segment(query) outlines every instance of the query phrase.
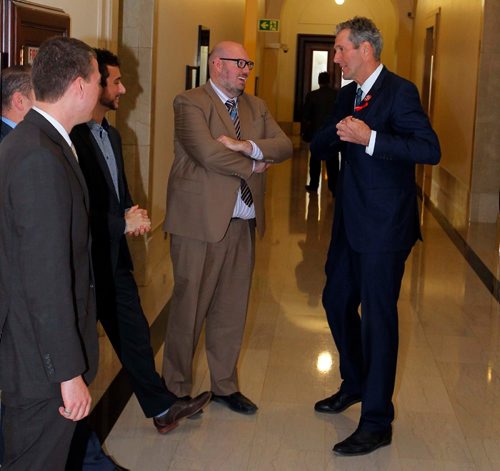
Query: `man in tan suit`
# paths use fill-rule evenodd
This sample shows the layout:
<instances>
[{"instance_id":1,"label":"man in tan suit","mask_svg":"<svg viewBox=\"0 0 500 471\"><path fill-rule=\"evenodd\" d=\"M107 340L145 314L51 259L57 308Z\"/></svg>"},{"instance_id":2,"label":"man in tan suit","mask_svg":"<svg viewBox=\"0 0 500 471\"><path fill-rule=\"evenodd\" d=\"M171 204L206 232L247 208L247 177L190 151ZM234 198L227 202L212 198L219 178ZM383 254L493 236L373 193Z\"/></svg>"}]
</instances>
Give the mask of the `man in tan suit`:
<instances>
[{"instance_id":1,"label":"man in tan suit","mask_svg":"<svg viewBox=\"0 0 500 471\"><path fill-rule=\"evenodd\" d=\"M214 400L239 413L254 414L258 407L239 391L236 367L243 335L254 260L254 227L262 235L265 229L264 210L265 172L270 165L288 159L292 153L292 144L270 114L262 99L244 93L246 81L254 64L241 44L224 41L215 47L209 57L210 81L201 87L179 94L174 101L175 123L175 157L169 178L167 194L167 213L164 230L171 234L171 254L175 283L165 341L163 372L168 389L178 396L190 396L192 387L192 361L204 321L206 321L206 349Z\"/></svg>"}]
</instances>

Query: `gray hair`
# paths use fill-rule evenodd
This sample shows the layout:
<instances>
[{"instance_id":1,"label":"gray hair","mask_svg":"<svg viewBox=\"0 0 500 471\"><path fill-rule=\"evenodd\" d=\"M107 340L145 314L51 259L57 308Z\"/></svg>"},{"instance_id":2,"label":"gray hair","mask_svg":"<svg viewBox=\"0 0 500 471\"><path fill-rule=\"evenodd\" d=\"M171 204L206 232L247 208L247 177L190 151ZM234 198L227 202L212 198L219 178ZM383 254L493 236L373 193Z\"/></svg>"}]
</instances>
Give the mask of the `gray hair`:
<instances>
[{"instance_id":1,"label":"gray hair","mask_svg":"<svg viewBox=\"0 0 500 471\"><path fill-rule=\"evenodd\" d=\"M383 39L381 33L372 20L365 17L356 17L341 23L336 26L337 35L340 31L348 29L350 30L349 40L352 42L356 49L359 48L360 44L365 41L369 42L373 48L375 59L379 62L383 44Z\"/></svg>"},{"instance_id":2,"label":"gray hair","mask_svg":"<svg viewBox=\"0 0 500 471\"><path fill-rule=\"evenodd\" d=\"M1 104L2 110L10 110L12 98L15 92L19 92L28 98L32 90L31 75L31 67L27 65L24 66L16 65L2 70L1 77Z\"/></svg>"}]
</instances>

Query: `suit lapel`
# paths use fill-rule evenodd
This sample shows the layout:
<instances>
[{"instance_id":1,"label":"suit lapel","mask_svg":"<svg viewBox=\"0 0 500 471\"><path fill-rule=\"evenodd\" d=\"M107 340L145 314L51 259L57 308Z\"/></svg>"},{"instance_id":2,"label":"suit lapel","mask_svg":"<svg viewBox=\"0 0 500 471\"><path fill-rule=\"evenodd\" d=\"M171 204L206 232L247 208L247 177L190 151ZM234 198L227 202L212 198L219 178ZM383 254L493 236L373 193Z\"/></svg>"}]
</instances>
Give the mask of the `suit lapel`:
<instances>
[{"instance_id":1,"label":"suit lapel","mask_svg":"<svg viewBox=\"0 0 500 471\"><path fill-rule=\"evenodd\" d=\"M60 147L61 151L69 165L74 172L76 177L79 182L83 192L86 207L89 209L89 196L87 186L84 177L77 160L71 148L63 137L53 125L43 116L35 110L30 110L24 119L29 121L38 127L55 143Z\"/></svg>"},{"instance_id":2,"label":"suit lapel","mask_svg":"<svg viewBox=\"0 0 500 471\"><path fill-rule=\"evenodd\" d=\"M116 131L110 125L108 129L108 134L115 158L117 170L118 188L119 189L120 201L124 201L125 197L125 191L124 182L122 176L126 174L124 172L123 159L121 153L121 144ZM109 180L107 177L108 185L111 184L112 189L114 194L116 195L116 193L109 170L107 167L107 176L109 176Z\"/></svg>"}]
</instances>

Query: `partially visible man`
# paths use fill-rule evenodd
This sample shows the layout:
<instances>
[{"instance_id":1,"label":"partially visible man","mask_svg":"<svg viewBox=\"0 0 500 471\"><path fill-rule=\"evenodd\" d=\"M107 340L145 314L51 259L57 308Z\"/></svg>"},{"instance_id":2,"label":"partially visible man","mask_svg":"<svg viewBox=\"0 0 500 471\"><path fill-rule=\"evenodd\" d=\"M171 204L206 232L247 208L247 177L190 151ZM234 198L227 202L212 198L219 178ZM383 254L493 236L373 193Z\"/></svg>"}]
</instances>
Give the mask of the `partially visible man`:
<instances>
[{"instance_id":1,"label":"partially visible man","mask_svg":"<svg viewBox=\"0 0 500 471\"><path fill-rule=\"evenodd\" d=\"M32 106L34 98L31 82L31 66L12 66L1 71L1 112L0 135L0 142L21 121Z\"/></svg>"},{"instance_id":2,"label":"partially visible man","mask_svg":"<svg viewBox=\"0 0 500 471\"><path fill-rule=\"evenodd\" d=\"M167 390L163 381L155 369L154 356L150 341L149 325L142 309L137 287L134 279L132 261L126 238L126 234L139 235L149 232L151 225L146 211L133 203L125 176L120 133L106 121L106 113L119 107L120 97L127 91L121 81L120 65L117 56L107 50L95 49L101 78L102 92L92 114L92 120L73 129L71 136L79 156L79 162L89 189L92 241L92 254L96 280L97 314L118 356L129 376L135 394L146 417L152 417L158 433L166 433L176 427L179 421L198 412L210 399L210 393L206 392L191 400L178 400L176 396Z\"/></svg>"},{"instance_id":3,"label":"partially visible man","mask_svg":"<svg viewBox=\"0 0 500 471\"><path fill-rule=\"evenodd\" d=\"M179 94L174 101L175 125L175 156L168 183L165 231L171 234L171 254L174 277L174 286L165 341L163 373L168 388L178 396L190 396L193 382L192 361L204 321L206 325L206 347L213 399L239 413L254 414L258 407L239 391L237 365L246 318L248 299L254 263L254 246L255 226L261 235L265 230L264 211L265 171L271 163L283 161L292 155L292 144L272 117L262 99L244 93L246 81L254 64L241 44L227 41L217 45L209 56L210 81L201 87Z\"/></svg>"},{"instance_id":4,"label":"partially visible man","mask_svg":"<svg viewBox=\"0 0 500 471\"><path fill-rule=\"evenodd\" d=\"M326 265L327 279L323 294L323 302L332 334L338 350L342 383L338 392L315 404L316 412L339 413L355 403L361 402L361 416L357 431L333 447L333 452L342 455L366 454L391 443L394 412L392 401L395 380L398 346L398 320L397 303L406 260L415 242L421 237L418 213L415 164L438 164L440 157L439 141L421 106L418 92L414 84L388 71L381 63L382 38L380 32L370 19L358 17L337 25L334 61L341 66L344 78L354 81L340 90L334 113L326 126L316 134L311 144L312 154L325 157L340 150L343 162L340 172L331 242ZM357 312L360 305L362 309L362 316Z\"/></svg>"},{"instance_id":5,"label":"partially visible man","mask_svg":"<svg viewBox=\"0 0 500 471\"><path fill-rule=\"evenodd\" d=\"M98 99L100 78L94 51L83 42L68 38L54 38L42 43L33 65L32 76L36 100L35 105L20 124L5 138L0 148L0 384L5 411L4 423L5 455L3 470L63 470L76 422L88 415L92 401L87 386L95 375L98 361L98 347L95 320L94 284L90 256L91 245L88 218L89 199L83 175L78 165L69 134L74 125L88 120Z\"/></svg>"},{"instance_id":6,"label":"partially visible man","mask_svg":"<svg viewBox=\"0 0 500 471\"><path fill-rule=\"evenodd\" d=\"M0 134L0 142L13 130L31 108L34 99L31 81L31 66L12 66L1 71L1 111ZM4 451L3 440L3 422L4 408L1 404L0 417L0 467L3 462Z\"/></svg>"},{"instance_id":7,"label":"partially visible man","mask_svg":"<svg viewBox=\"0 0 500 471\"><path fill-rule=\"evenodd\" d=\"M311 141L315 134L324 124L329 116L332 114L337 95L337 91L330 86L330 76L328 72L321 72L318 76L318 82L319 88L309 92L306 96L302 112L302 119L301 132L303 140L307 142ZM309 162L309 183L305 188L310 193L316 193L318 189L321 175L321 170L322 164L320 158L310 155ZM339 170L339 162L338 151L335 154L327 157L326 166L328 182L328 188L334 196Z\"/></svg>"}]
</instances>

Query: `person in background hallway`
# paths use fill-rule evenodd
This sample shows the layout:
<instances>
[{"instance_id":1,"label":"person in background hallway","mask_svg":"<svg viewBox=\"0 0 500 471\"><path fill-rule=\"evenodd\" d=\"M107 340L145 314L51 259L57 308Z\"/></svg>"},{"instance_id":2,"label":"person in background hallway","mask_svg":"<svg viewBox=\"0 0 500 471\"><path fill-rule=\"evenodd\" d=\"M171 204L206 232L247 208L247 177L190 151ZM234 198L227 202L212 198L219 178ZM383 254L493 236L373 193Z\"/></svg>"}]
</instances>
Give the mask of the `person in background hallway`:
<instances>
[{"instance_id":1,"label":"person in background hallway","mask_svg":"<svg viewBox=\"0 0 500 471\"><path fill-rule=\"evenodd\" d=\"M34 100L33 91L31 83L31 66L12 66L1 71L1 112L0 135L0 142L20 122L31 108Z\"/></svg>"},{"instance_id":2,"label":"person in background hallway","mask_svg":"<svg viewBox=\"0 0 500 471\"><path fill-rule=\"evenodd\" d=\"M343 162L339 177L332 235L326 266L327 281L323 293L323 303L331 331L338 351L342 383L338 392L316 403L315 411L327 413L338 413L361 400L361 419L354 433L334 446L333 451L341 455L356 455L368 453L391 442L394 413L392 398L395 380L398 345L398 320L397 303L406 260L415 242L421 238L418 213L415 164L437 164L440 159L440 144L421 106L418 92L414 84L387 70L380 61L383 38L371 19L356 17L337 26L334 61L342 67L343 77L354 81L340 90L334 113L327 125L315 135L311 144L312 155L326 156L340 150ZM362 309L362 316L357 312L360 305Z\"/></svg>"},{"instance_id":3,"label":"person in background hallway","mask_svg":"<svg viewBox=\"0 0 500 471\"><path fill-rule=\"evenodd\" d=\"M4 424L5 454L2 470L63 470L76 422L87 416L91 406L91 397L86 385L95 377L98 361L98 350L88 214L88 192L68 134L74 125L89 120L100 90L98 69L94 51L83 42L68 38L55 38L44 42L40 47L32 68L32 79L36 100L33 108L0 145L0 387L5 408Z\"/></svg>"},{"instance_id":4,"label":"person in background hallway","mask_svg":"<svg viewBox=\"0 0 500 471\"><path fill-rule=\"evenodd\" d=\"M154 356L150 341L149 325L141 306L137 286L134 279L132 261L125 235L142 235L150 230L151 224L146 211L133 203L125 175L121 139L118 131L108 123L105 116L108 111L118 109L121 96L127 91L121 81L120 65L117 56L107 50L95 49L101 78L102 93L93 112L91 121L75 127L71 135L79 156L80 165L89 189L92 242L92 256L96 280L97 314L118 356L129 376L133 390L146 417L152 417L154 425L159 433L166 433L176 427L181 419L194 414L210 401L210 393L206 392L189 401L181 400L167 390L163 381L155 369Z\"/></svg>"},{"instance_id":5,"label":"person in background hallway","mask_svg":"<svg viewBox=\"0 0 500 471\"><path fill-rule=\"evenodd\" d=\"M1 71L1 111L0 134L0 142L22 120L31 107L34 99L31 81L31 67L27 66L12 66ZM3 418L3 406L1 406L0 417L0 467L2 463L4 451L3 442L2 422Z\"/></svg>"},{"instance_id":6,"label":"person in background hallway","mask_svg":"<svg viewBox=\"0 0 500 471\"><path fill-rule=\"evenodd\" d=\"M319 88L309 92L306 96L302 112L302 137L304 141L310 142L314 135L323 125L328 117L333 111L337 93L330 85L330 76L328 72L321 72L318 76L318 80ZM317 192L321 175L321 159L311 155L309 161L309 184L305 187L308 192L313 193ZM327 156L326 165L329 191L335 196L335 191L339 170L339 164L338 151L331 156Z\"/></svg>"},{"instance_id":7,"label":"person in background hallway","mask_svg":"<svg viewBox=\"0 0 500 471\"><path fill-rule=\"evenodd\" d=\"M254 235L256 226L261 235L264 231L264 208L265 172L271 163L283 161L292 155L292 144L272 117L262 99L244 93L246 81L254 64L241 44L227 41L217 45L209 56L210 81L201 87L179 94L174 101L175 127L174 151L175 156L168 183L167 196L167 212L164 228L171 236L170 243L174 277L174 286L165 341L163 372L168 388L179 396L190 395L193 383L192 368L193 358L204 320L206 324L206 347L213 399L239 413L254 414L258 407L240 392L237 374L237 364L243 335L254 262Z\"/></svg>"}]
</instances>

